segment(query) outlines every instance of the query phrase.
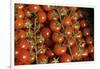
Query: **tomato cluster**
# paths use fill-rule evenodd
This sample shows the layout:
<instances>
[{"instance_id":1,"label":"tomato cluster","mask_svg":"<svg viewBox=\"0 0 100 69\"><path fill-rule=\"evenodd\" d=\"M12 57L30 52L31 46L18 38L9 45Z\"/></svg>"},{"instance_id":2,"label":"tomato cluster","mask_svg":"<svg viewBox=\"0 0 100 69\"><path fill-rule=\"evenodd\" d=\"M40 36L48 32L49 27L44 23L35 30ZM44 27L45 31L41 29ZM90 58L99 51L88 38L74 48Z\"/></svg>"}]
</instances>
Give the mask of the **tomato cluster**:
<instances>
[{"instance_id":1,"label":"tomato cluster","mask_svg":"<svg viewBox=\"0 0 100 69\"><path fill-rule=\"evenodd\" d=\"M94 43L93 38L91 35L89 27L87 22L81 12L79 8L75 7L68 7L58 6L40 5L22 4L16 4L15 7L15 40L14 38L15 44L15 65L19 65L34 64L40 64L59 63L69 62L82 61L88 61L93 60L94 56L94 46L93 48Z\"/></svg>"}]
</instances>

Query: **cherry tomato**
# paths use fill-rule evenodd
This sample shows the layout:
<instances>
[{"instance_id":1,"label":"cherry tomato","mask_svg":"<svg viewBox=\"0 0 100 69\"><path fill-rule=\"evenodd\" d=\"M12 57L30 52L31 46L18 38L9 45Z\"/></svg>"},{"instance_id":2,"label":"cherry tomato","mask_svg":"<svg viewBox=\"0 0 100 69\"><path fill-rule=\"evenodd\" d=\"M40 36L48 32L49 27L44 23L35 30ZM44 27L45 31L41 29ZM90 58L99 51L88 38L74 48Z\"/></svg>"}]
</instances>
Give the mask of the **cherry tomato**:
<instances>
[{"instance_id":1,"label":"cherry tomato","mask_svg":"<svg viewBox=\"0 0 100 69\"><path fill-rule=\"evenodd\" d=\"M72 27L67 27L65 31L67 36L70 36L72 33L73 32Z\"/></svg>"},{"instance_id":2,"label":"cherry tomato","mask_svg":"<svg viewBox=\"0 0 100 69\"><path fill-rule=\"evenodd\" d=\"M81 28L83 28L87 27L87 22L86 24L85 20L80 20L80 24Z\"/></svg>"},{"instance_id":3,"label":"cherry tomato","mask_svg":"<svg viewBox=\"0 0 100 69\"><path fill-rule=\"evenodd\" d=\"M42 6L45 11L51 11L52 9L50 5L44 5Z\"/></svg>"},{"instance_id":4,"label":"cherry tomato","mask_svg":"<svg viewBox=\"0 0 100 69\"><path fill-rule=\"evenodd\" d=\"M53 41L49 39L46 39L45 41L45 45L48 47L52 47L53 45Z\"/></svg>"},{"instance_id":5,"label":"cherry tomato","mask_svg":"<svg viewBox=\"0 0 100 69\"><path fill-rule=\"evenodd\" d=\"M22 39L26 38L26 32L23 30L19 30L19 33L18 34L20 39Z\"/></svg>"},{"instance_id":6,"label":"cherry tomato","mask_svg":"<svg viewBox=\"0 0 100 69\"><path fill-rule=\"evenodd\" d=\"M72 39L68 39L68 43L71 47L75 45L75 39L73 37Z\"/></svg>"},{"instance_id":7,"label":"cherry tomato","mask_svg":"<svg viewBox=\"0 0 100 69\"><path fill-rule=\"evenodd\" d=\"M83 34L85 37L90 35L90 31L89 28L84 28L83 30Z\"/></svg>"},{"instance_id":8,"label":"cherry tomato","mask_svg":"<svg viewBox=\"0 0 100 69\"><path fill-rule=\"evenodd\" d=\"M30 50L30 45L28 41L29 40L22 39L20 41L19 39L18 45L17 43L16 48L28 50Z\"/></svg>"},{"instance_id":9,"label":"cherry tomato","mask_svg":"<svg viewBox=\"0 0 100 69\"><path fill-rule=\"evenodd\" d=\"M76 39L81 39L82 37L82 32L81 31L77 31L75 35Z\"/></svg>"},{"instance_id":10,"label":"cherry tomato","mask_svg":"<svg viewBox=\"0 0 100 69\"><path fill-rule=\"evenodd\" d=\"M48 50L46 51L46 55L48 58L52 58L54 55L53 51L52 50Z\"/></svg>"},{"instance_id":11,"label":"cherry tomato","mask_svg":"<svg viewBox=\"0 0 100 69\"><path fill-rule=\"evenodd\" d=\"M57 21L51 21L50 24L50 29L54 32L59 32L61 29L61 24Z\"/></svg>"},{"instance_id":12,"label":"cherry tomato","mask_svg":"<svg viewBox=\"0 0 100 69\"><path fill-rule=\"evenodd\" d=\"M24 4L16 4L16 9L18 10L22 10L24 8Z\"/></svg>"},{"instance_id":13,"label":"cherry tomato","mask_svg":"<svg viewBox=\"0 0 100 69\"><path fill-rule=\"evenodd\" d=\"M63 54L62 54L60 58L60 62L63 62L61 63L66 62L71 62L72 60L69 54L65 53Z\"/></svg>"},{"instance_id":14,"label":"cherry tomato","mask_svg":"<svg viewBox=\"0 0 100 69\"><path fill-rule=\"evenodd\" d=\"M49 38L51 34L51 30L47 27L46 27L42 29L41 32L42 34L45 39Z\"/></svg>"},{"instance_id":15,"label":"cherry tomato","mask_svg":"<svg viewBox=\"0 0 100 69\"><path fill-rule=\"evenodd\" d=\"M87 57L89 53L88 50L89 49L85 49L83 53L82 52L82 57Z\"/></svg>"},{"instance_id":16,"label":"cherry tomato","mask_svg":"<svg viewBox=\"0 0 100 69\"><path fill-rule=\"evenodd\" d=\"M37 12L40 10L40 6L38 5L29 5L28 8L30 11Z\"/></svg>"},{"instance_id":17,"label":"cherry tomato","mask_svg":"<svg viewBox=\"0 0 100 69\"><path fill-rule=\"evenodd\" d=\"M54 42L59 43L60 43L64 41L64 37L63 34L58 32L57 34L56 32L52 34L52 38Z\"/></svg>"},{"instance_id":18,"label":"cherry tomato","mask_svg":"<svg viewBox=\"0 0 100 69\"><path fill-rule=\"evenodd\" d=\"M91 38L90 36L86 38L86 42L88 45L92 45L93 43L93 41L92 36Z\"/></svg>"},{"instance_id":19,"label":"cherry tomato","mask_svg":"<svg viewBox=\"0 0 100 69\"><path fill-rule=\"evenodd\" d=\"M39 23L44 23L46 20L46 13L44 11L40 11L36 14L38 15Z\"/></svg>"},{"instance_id":20,"label":"cherry tomato","mask_svg":"<svg viewBox=\"0 0 100 69\"><path fill-rule=\"evenodd\" d=\"M47 47L45 45L41 45L37 47L37 50L39 54L45 54L47 50Z\"/></svg>"},{"instance_id":21,"label":"cherry tomato","mask_svg":"<svg viewBox=\"0 0 100 69\"><path fill-rule=\"evenodd\" d=\"M73 60L80 60L82 57L82 55L80 51L78 46L76 46L72 47L72 48L71 52L72 50Z\"/></svg>"},{"instance_id":22,"label":"cherry tomato","mask_svg":"<svg viewBox=\"0 0 100 69\"><path fill-rule=\"evenodd\" d=\"M54 20L58 20L58 15L56 11L52 10L53 11L49 11L47 14L48 19L49 21Z\"/></svg>"},{"instance_id":23,"label":"cherry tomato","mask_svg":"<svg viewBox=\"0 0 100 69\"><path fill-rule=\"evenodd\" d=\"M19 10L18 12L17 10L16 18L19 19L23 19L25 16L25 14L23 10Z\"/></svg>"},{"instance_id":24,"label":"cherry tomato","mask_svg":"<svg viewBox=\"0 0 100 69\"><path fill-rule=\"evenodd\" d=\"M44 64L48 63L48 57L47 59L46 55L42 54L40 54L38 58L38 64Z\"/></svg>"},{"instance_id":25,"label":"cherry tomato","mask_svg":"<svg viewBox=\"0 0 100 69\"><path fill-rule=\"evenodd\" d=\"M33 63L35 60L36 55L32 52L30 56L30 63Z\"/></svg>"},{"instance_id":26,"label":"cherry tomato","mask_svg":"<svg viewBox=\"0 0 100 69\"><path fill-rule=\"evenodd\" d=\"M24 64L30 64L30 55L28 51L23 49L23 51L22 49L19 55L20 56L16 58L19 60Z\"/></svg>"},{"instance_id":27,"label":"cherry tomato","mask_svg":"<svg viewBox=\"0 0 100 69\"><path fill-rule=\"evenodd\" d=\"M89 45L88 48L88 52L90 53L94 53L94 47L91 45Z\"/></svg>"},{"instance_id":28,"label":"cherry tomato","mask_svg":"<svg viewBox=\"0 0 100 69\"><path fill-rule=\"evenodd\" d=\"M61 45L57 44L55 44L53 50L56 55L59 56L63 54L67 51L67 47L66 44Z\"/></svg>"},{"instance_id":29,"label":"cherry tomato","mask_svg":"<svg viewBox=\"0 0 100 69\"><path fill-rule=\"evenodd\" d=\"M23 19L17 19L15 23L15 27L16 29L20 29L24 27L25 23Z\"/></svg>"},{"instance_id":30,"label":"cherry tomato","mask_svg":"<svg viewBox=\"0 0 100 69\"><path fill-rule=\"evenodd\" d=\"M80 39L78 42L80 48L84 48L86 45L86 41L84 39Z\"/></svg>"},{"instance_id":31,"label":"cherry tomato","mask_svg":"<svg viewBox=\"0 0 100 69\"><path fill-rule=\"evenodd\" d=\"M63 25L66 26L72 25L71 18L71 16L69 16L65 17L65 19L63 21Z\"/></svg>"},{"instance_id":32,"label":"cherry tomato","mask_svg":"<svg viewBox=\"0 0 100 69\"><path fill-rule=\"evenodd\" d=\"M78 23L77 23L73 24L74 31L75 29L76 31L80 29L80 24Z\"/></svg>"}]
</instances>

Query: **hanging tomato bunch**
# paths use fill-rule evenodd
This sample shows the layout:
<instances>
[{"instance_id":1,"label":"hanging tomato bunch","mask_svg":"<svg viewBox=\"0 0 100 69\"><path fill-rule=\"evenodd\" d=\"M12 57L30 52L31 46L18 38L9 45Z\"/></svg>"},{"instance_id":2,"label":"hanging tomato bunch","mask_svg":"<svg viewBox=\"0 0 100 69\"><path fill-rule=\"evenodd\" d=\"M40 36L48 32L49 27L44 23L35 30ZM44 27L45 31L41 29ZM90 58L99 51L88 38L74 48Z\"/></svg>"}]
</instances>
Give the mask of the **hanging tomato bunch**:
<instances>
[{"instance_id":1,"label":"hanging tomato bunch","mask_svg":"<svg viewBox=\"0 0 100 69\"><path fill-rule=\"evenodd\" d=\"M36 64L41 64L60 63L74 62L81 61L90 61L94 59L94 43L92 35L91 37L90 29L88 23L84 18L79 8L75 7L68 7L58 6L40 5L22 4L16 4L15 7L15 40L14 38L15 44L15 65L19 65Z\"/></svg>"}]
</instances>

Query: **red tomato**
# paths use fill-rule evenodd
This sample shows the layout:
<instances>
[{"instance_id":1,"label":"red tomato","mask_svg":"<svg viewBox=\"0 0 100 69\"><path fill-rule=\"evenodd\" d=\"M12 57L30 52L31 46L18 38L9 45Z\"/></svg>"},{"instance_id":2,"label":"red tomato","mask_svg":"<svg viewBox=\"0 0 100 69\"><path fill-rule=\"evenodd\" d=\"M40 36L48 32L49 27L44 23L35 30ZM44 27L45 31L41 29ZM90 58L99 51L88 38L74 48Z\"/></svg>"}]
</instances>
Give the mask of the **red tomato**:
<instances>
[{"instance_id":1,"label":"red tomato","mask_svg":"<svg viewBox=\"0 0 100 69\"><path fill-rule=\"evenodd\" d=\"M73 60L80 60L82 57L82 55L80 51L79 52L79 47L77 46L72 47L72 51L71 49L73 56Z\"/></svg>"},{"instance_id":2,"label":"red tomato","mask_svg":"<svg viewBox=\"0 0 100 69\"><path fill-rule=\"evenodd\" d=\"M30 11L37 12L40 10L40 6L38 5L29 5L28 8Z\"/></svg>"},{"instance_id":3,"label":"red tomato","mask_svg":"<svg viewBox=\"0 0 100 69\"><path fill-rule=\"evenodd\" d=\"M83 53L82 52L82 57L87 57L89 53L88 50L89 49L85 49Z\"/></svg>"},{"instance_id":4,"label":"red tomato","mask_svg":"<svg viewBox=\"0 0 100 69\"><path fill-rule=\"evenodd\" d=\"M79 46L80 48L84 48L86 45L86 41L83 39L81 39L77 42L79 42Z\"/></svg>"},{"instance_id":5,"label":"red tomato","mask_svg":"<svg viewBox=\"0 0 100 69\"><path fill-rule=\"evenodd\" d=\"M72 27L67 27L65 33L66 31L66 35L69 36L73 33Z\"/></svg>"},{"instance_id":6,"label":"red tomato","mask_svg":"<svg viewBox=\"0 0 100 69\"><path fill-rule=\"evenodd\" d=\"M18 10L22 10L24 8L24 4L16 4L16 9Z\"/></svg>"},{"instance_id":7,"label":"red tomato","mask_svg":"<svg viewBox=\"0 0 100 69\"><path fill-rule=\"evenodd\" d=\"M47 59L46 55L42 54L40 54L38 58L38 64L44 64L48 63L48 57Z\"/></svg>"},{"instance_id":8,"label":"red tomato","mask_svg":"<svg viewBox=\"0 0 100 69\"><path fill-rule=\"evenodd\" d=\"M50 29L54 32L59 32L61 29L61 24L57 21L51 21L50 24Z\"/></svg>"},{"instance_id":9,"label":"red tomato","mask_svg":"<svg viewBox=\"0 0 100 69\"><path fill-rule=\"evenodd\" d=\"M56 32L52 34L52 38L54 42L59 43L63 42L64 41L64 37L62 33L56 33Z\"/></svg>"},{"instance_id":10,"label":"red tomato","mask_svg":"<svg viewBox=\"0 0 100 69\"><path fill-rule=\"evenodd\" d=\"M37 44L41 44L44 43L44 39L45 40L43 36L41 35L37 35Z\"/></svg>"},{"instance_id":11,"label":"red tomato","mask_svg":"<svg viewBox=\"0 0 100 69\"><path fill-rule=\"evenodd\" d=\"M84 28L83 30L83 34L85 37L90 35L90 31L89 28Z\"/></svg>"},{"instance_id":12,"label":"red tomato","mask_svg":"<svg viewBox=\"0 0 100 69\"><path fill-rule=\"evenodd\" d=\"M81 39L82 37L82 32L81 31L77 31L75 35L76 39Z\"/></svg>"},{"instance_id":13,"label":"red tomato","mask_svg":"<svg viewBox=\"0 0 100 69\"><path fill-rule=\"evenodd\" d=\"M74 30L78 31L80 28L80 24L78 23L77 23L73 24L73 26Z\"/></svg>"},{"instance_id":14,"label":"red tomato","mask_svg":"<svg viewBox=\"0 0 100 69\"><path fill-rule=\"evenodd\" d=\"M66 44L61 45L57 44L55 44L53 49L54 53L58 56L61 56L63 54L67 51L67 47Z\"/></svg>"},{"instance_id":15,"label":"red tomato","mask_svg":"<svg viewBox=\"0 0 100 69\"><path fill-rule=\"evenodd\" d=\"M17 10L16 18L19 19L23 19L25 16L25 14L23 10L19 10L18 12Z\"/></svg>"},{"instance_id":16,"label":"red tomato","mask_svg":"<svg viewBox=\"0 0 100 69\"><path fill-rule=\"evenodd\" d=\"M51 30L47 27L46 27L42 29L41 32L42 34L45 39L49 38L51 34Z\"/></svg>"},{"instance_id":17,"label":"red tomato","mask_svg":"<svg viewBox=\"0 0 100 69\"><path fill-rule=\"evenodd\" d=\"M46 51L46 55L48 58L52 58L54 55L53 51L52 50L48 50Z\"/></svg>"},{"instance_id":18,"label":"red tomato","mask_svg":"<svg viewBox=\"0 0 100 69\"><path fill-rule=\"evenodd\" d=\"M50 5L44 5L42 6L45 11L51 11L52 9Z\"/></svg>"},{"instance_id":19,"label":"red tomato","mask_svg":"<svg viewBox=\"0 0 100 69\"><path fill-rule=\"evenodd\" d=\"M81 28L83 28L87 27L87 24L85 20L80 20L80 24Z\"/></svg>"},{"instance_id":20,"label":"red tomato","mask_svg":"<svg viewBox=\"0 0 100 69\"><path fill-rule=\"evenodd\" d=\"M22 39L20 41L19 39L18 45L17 43L16 48L28 50L30 50L31 47L28 41L29 40Z\"/></svg>"},{"instance_id":21,"label":"red tomato","mask_svg":"<svg viewBox=\"0 0 100 69\"><path fill-rule=\"evenodd\" d=\"M54 20L58 20L58 15L56 11L52 10L53 11L49 11L47 14L48 19L49 21Z\"/></svg>"},{"instance_id":22,"label":"red tomato","mask_svg":"<svg viewBox=\"0 0 100 69\"><path fill-rule=\"evenodd\" d=\"M18 32L19 38L23 39L26 38L26 32L23 30L19 30L19 34Z\"/></svg>"},{"instance_id":23,"label":"red tomato","mask_svg":"<svg viewBox=\"0 0 100 69\"><path fill-rule=\"evenodd\" d=\"M63 25L66 26L72 25L71 18L71 16L67 16L63 21Z\"/></svg>"},{"instance_id":24,"label":"red tomato","mask_svg":"<svg viewBox=\"0 0 100 69\"><path fill-rule=\"evenodd\" d=\"M15 65L22 65L23 63L17 59L15 61Z\"/></svg>"},{"instance_id":25,"label":"red tomato","mask_svg":"<svg viewBox=\"0 0 100 69\"><path fill-rule=\"evenodd\" d=\"M22 49L19 55L20 56L16 58L19 60L24 64L30 64L30 55L28 51L23 49Z\"/></svg>"},{"instance_id":26,"label":"red tomato","mask_svg":"<svg viewBox=\"0 0 100 69\"><path fill-rule=\"evenodd\" d=\"M35 57L36 57L34 53L32 52L30 56L30 63L33 63L35 61Z\"/></svg>"},{"instance_id":27,"label":"red tomato","mask_svg":"<svg viewBox=\"0 0 100 69\"><path fill-rule=\"evenodd\" d=\"M63 62L61 63L66 62L71 62L72 60L70 55L66 53L65 53L63 54L62 54L60 58L60 62Z\"/></svg>"},{"instance_id":28,"label":"red tomato","mask_svg":"<svg viewBox=\"0 0 100 69\"><path fill-rule=\"evenodd\" d=\"M93 43L93 41L92 36L91 38L90 36L86 38L86 42L88 45L92 45Z\"/></svg>"},{"instance_id":29,"label":"red tomato","mask_svg":"<svg viewBox=\"0 0 100 69\"><path fill-rule=\"evenodd\" d=\"M46 13L44 11L40 11L36 14L38 15L39 23L44 23L46 20Z\"/></svg>"},{"instance_id":30,"label":"red tomato","mask_svg":"<svg viewBox=\"0 0 100 69\"><path fill-rule=\"evenodd\" d=\"M48 47L52 47L53 45L53 41L49 39L46 39L45 41L45 45Z\"/></svg>"},{"instance_id":31,"label":"red tomato","mask_svg":"<svg viewBox=\"0 0 100 69\"><path fill-rule=\"evenodd\" d=\"M90 53L94 53L94 47L91 45L89 45L88 48L88 52Z\"/></svg>"},{"instance_id":32,"label":"red tomato","mask_svg":"<svg viewBox=\"0 0 100 69\"><path fill-rule=\"evenodd\" d=\"M20 29L24 27L25 23L23 19L17 19L15 23L15 27L16 29Z\"/></svg>"},{"instance_id":33,"label":"red tomato","mask_svg":"<svg viewBox=\"0 0 100 69\"><path fill-rule=\"evenodd\" d=\"M45 45L41 45L37 47L37 50L39 54L45 54L47 50L47 47Z\"/></svg>"},{"instance_id":34,"label":"red tomato","mask_svg":"<svg viewBox=\"0 0 100 69\"><path fill-rule=\"evenodd\" d=\"M68 39L68 43L71 47L75 45L75 39L73 37L72 39Z\"/></svg>"}]
</instances>

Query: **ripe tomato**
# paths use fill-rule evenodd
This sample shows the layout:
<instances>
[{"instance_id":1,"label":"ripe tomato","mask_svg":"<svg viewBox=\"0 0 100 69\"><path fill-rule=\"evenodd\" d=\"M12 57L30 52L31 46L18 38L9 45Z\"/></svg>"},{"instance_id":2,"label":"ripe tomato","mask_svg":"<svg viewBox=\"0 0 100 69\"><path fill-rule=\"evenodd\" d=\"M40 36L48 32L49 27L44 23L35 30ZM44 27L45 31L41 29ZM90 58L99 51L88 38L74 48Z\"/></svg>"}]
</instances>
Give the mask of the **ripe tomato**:
<instances>
[{"instance_id":1,"label":"ripe tomato","mask_svg":"<svg viewBox=\"0 0 100 69\"><path fill-rule=\"evenodd\" d=\"M76 46L72 47L72 48L71 52L72 50L73 60L80 60L82 57L82 55L80 51L78 46Z\"/></svg>"},{"instance_id":2,"label":"ripe tomato","mask_svg":"<svg viewBox=\"0 0 100 69\"><path fill-rule=\"evenodd\" d=\"M19 55L20 56L16 58L24 64L30 64L30 55L28 51L23 49L22 49Z\"/></svg>"},{"instance_id":3,"label":"ripe tomato","mask_svg":"<svg viewBox=\"0 0 100 69\"><path fill-rule=\"evenodd\" d=\"M50 24L50 29L54 32L59 32L61 29L61 24L57 21L51 21Z\"/></svg>"},{"instance_id":4,"label":"ripe tomato","mask_svg":"<svg viewBox=\"0 0 100 69\"><path fill-rule=\"evenodd\" d=\"M17 59L15 61L15 65L22 65L23 63Z\"/></svg>"},{"instance_id":5,"label":"ripe tomato","mask_svg":"<svg viewBox=\"0 0 100 69\"><path fill-rule=\"evenodd\" d=\"M46 51L46 55L48 58L52 58L54 55L53 51L52 50L48 50Z\"/></svg>"},{"instance_id":6,"label":"ripe tomato","mask_svg":"<svg viewBox=\"0 0 100 69\"><path fill-rule=\"evenodd\" d=\"M45 41L45 45L48 47L52 47L53 45L53 41L49 39L46 39Z\"/></svg>"},{"instance_id":7,"label":"ripe tomato","mask_svg":"<svg viewBox=\"0 0 100 69\"><path fill-rule=\"evenodd\" d=\"M78 42L80 48L84 48L86 45L86 41L84 39L80 39Z\"/></svg>"},{"instance_id":8,"label":"ripe tomato","mask_svg":"<svg viewBox=\"0 0 100 69\"><path fill-rule=\"evenodd\" d=\"M25 23L23 19L17 19L15 23L15 27L16 29L20 29L24 27Z\"/></svg>"},{"instance_id":9,"label":"ripe tomato","mask_svg":"<svg viewBox=\"0 0 100 69\"><path fill-rule=\"evenodd\" d=\"M19 31L18 35L20 39L22 39L26 38L26 32L23 30L19 30Z\"/></svg>"},{"instance_id":10,"label":"ripe tomato","mask_svg":"<svg viewBox=\"0 0 100 69\"><path fill-rule=\"evenodd\" d=\"M91 38L90 36L86 38L86 42L88 45L92 45L93 43L93 41L92 36Z\"/></svg>"},{"instance_id":11,"label":"ripe tomato","mask_svg":"<svg viewBox=\"0 0 100 69\"><path fill-rule=\"evenodd\" d=\"M18 19L23 19L25 16L25 14L23 10L19 10L18 12L17 10L16 17Z\"/></svg>"},{"instance_id":12,"label":"ripe tomato","mask_svg":"<svg viewBox=\"0 0 100 69\"><path fill-rule=\"evenodd\" d=\"M80 24L78 22L74 24L73 25L74 30L78 31L80 28Z\"/></svg>"},{"instance_id":13,"label":"ripe tomato","mask_svg":"<svg viewBox=\"0 0 100 69\"><path fill-rule=\"evenodd\" d=\"M41 35L37 35L37 44L41 44L44 43L44 39L45 40L43 36Z\"/></svg>"},{"instance_id":14,"label":"ripe tomato","mask_svg":"<svg viewBox=\"0 0 100 69\"><path fill-rule=\"evenodd\" d=\"M37 12L40 10L40 6L38 5L29 5L28 8L30 11Z\"/></svg>"},{"instance_id":15,"label":"ripe tomato","mask_svg":"<svg viewBox=\"0 0 100 69\"><path fill-rule=\"evenodd\" d=\"M44 23L46 20L46 13L44 11L40 11L36 14L38 15L39 23Z\"/></svg>"},{"instance_id":16,"label":"ripe tomato","mask_svg":"<svg viewBox=\"0 0 100 69\"><path fill-rule=\"evenodd\" d=\"M89 45L88 48L88 52L90 53L94 53L94 47L91 45Z\"/></svg>"},{"instance_id":17,"label":"ripe tomato","mask_svg":"<svg viewBox=\"0 0 100 69\"><path fill-rule=\"evenodd\" d=\"M66 62L71 62L72 60L69 54L65 53L63 54L62 54L60 58L60 62L63 62L61 63Z\"/></svg>"},{"instance_id":18,"label":"ripe tomato","mask_svg":"<svg viewBox=\"0 0 100 69\"><path fill-rule=\"evenodd\" d=\"M33 53L30 53L30 63L33 63L35 60L35 53L31 52Z\"/></svg>"},{"instance_id":19,"label":"ripe tomato","mask_svg":"<svg viewBox=\"0 0 100 69\"><path fill-rule=\"evenodd\" d=\"M48 57L45 56L47 55L41 54L40 54L38 58L38 64L44 64L48 63Z\"/></svg>"},{"instance_id":20,"label":"ripe tomato","mask_svg":"<svg viewBox=\"0 0 100 69\"><path fill-rule=\"evenodd\" d=\"M44 5L42 6L45 11L51 11L52 9L50 5Z\"/></svg>"},{"instance_id":21,"label":"ripe tomato","mask_svg":"<svg viewBox=\"0 0 100 69\"><path fill-rule=\"evenodd\" d=\"M88 50L89 49L85 49L83 53L82 52L82 57L87 57L89 53Z\"/></svg>"},{"instance_id":22,"label":"ripe tomato","mask_svg":"<svg viewBox=\"0 0 100 69\"><path fill-rule=\"evenodd\" d=\"M77 31L75 35L76 39L81 39L82 37L82 32L81 31Z\"/></svg>"},{"instance_id":23,"label":"ripe tomato","mask_svg":"<svg viewBox=\"0 0 100 69\"><path fill-rule=\"evenodd\" d=\"M72 25L71 18L71 16L66 16L64 20L63 21L63 25L66 26Z\"/></svg>"},{"instance_id":24,"label":"ripe tomato","mask_svg":"<svg viewBox=\"0 0 100 69\"><path fill-rule=\"evenodd\" d=\"M19 57L19 55L21 51L22 50L16 47L15 48L15 53L14 51L15 58Z\"/></svg>"},{"instance_id":25,"label":"ripe tomato","mask_svg":"<svg viewBox=\"0 0 100 69\"><path fill-rule=\"evenodd\" d=\"M58 20L58 15L56 11L52 10L53 11L49 11L47 14L48 19L49 21L54 20Z\"/></svg>"},{"instance_id":26,"label":"ripe tomato","mask_svg":"<svg viewBox=\"0 0 100 69\"><path fill-rule=\"evenodd\" d=\"M28 41L29 40L22 39L21 38L16 46L16 48L28 50L30 50L31 47Z\"/></svg>"},{"instance_id":27,"label":"ripe tomato","mask_svg":"<svg viewBox=\"0 0 100 69\"><path fill-rule=\"evenodd\" d=\"M46 27L42 29L41 32L42 34L45 39L49 38L51 34L51 30L47 27Z\"/></svg>"},{"instance_id":28,"label":"ripe tomato","mask_svg":"<svg viewBox=\"0 0 100 69\"><path fill-rule=\"evenodd\" d=\"M89 28L84 28L83 30L83 34L85 37L90 35L90 31Z\"/></svg>"},{"instance_id":29,"label":"ripe tomato","mask_svg":"<svg viewBox=\"0 0 100 69\"><path fill-rule=\"evenodd\" d=\"M41 45L37 47L37 50L39 54L45 54L47 50L47 47L45 45Z\"/></svg>"},{"instance_id":30,"label":"ripe tomato","mask_svg":"<svg viewBox=\"0 0 100 69\"><path fill-rule=\"evenodd\" d=\"M75 39L73 37L72 39L68 39L68 43L70 46L71 47L75 45Z\"/></svg>"},{"instance_id":31,"label":"ripe tomato","mask_svg":"<svg viewBox=\"0 0 100 69\"><path fill-rule=\"evenodd\" d=\"M70 36L73 32L72 27L67 27L65 31L67 36Z\"/></svg>"},{"instance_id":32,"label":"ripe tomato","mask_svg":"<svg viewBox=\"0 0 100 69\"><path fill-rule=\"evenodd\" d=\"M64 41L64 37L63 34L58 32L57 34L56 32L52 34L52 38L54 42L59 43L60 43Z\"/></svg>"},{"instance_id":33,"label":"ripe tomato","mask_svg":"<svg viewBox=\"0 0 100 69\"><path fill-rule=\"evenodd\" d=\"M55 55L60 56L66 52L67 51L67 47L66 44L61 45L57 44L55 44L53 50L55 54Z\"/></svg>"},{"instance_id":34,"label":"ripe tomato","mask_svg":"<svg viewBox=\"0 0 100 69\"><path fill-rule=\"evenodd\" d=\"M16 9L18 10L22 10L24 8L24 4L16 4Z\"/></svg>"},{"instance_id":35,"label":"ripe tomato","mask_svg":"<svg viewBox=\"0 0 100 69\"><path fill-rule=\"evenodd\" d=\"M87 24L85 20L80 20L80 24L81 28L83 28L87 27Z\"/></svg>"}]
</instances>

